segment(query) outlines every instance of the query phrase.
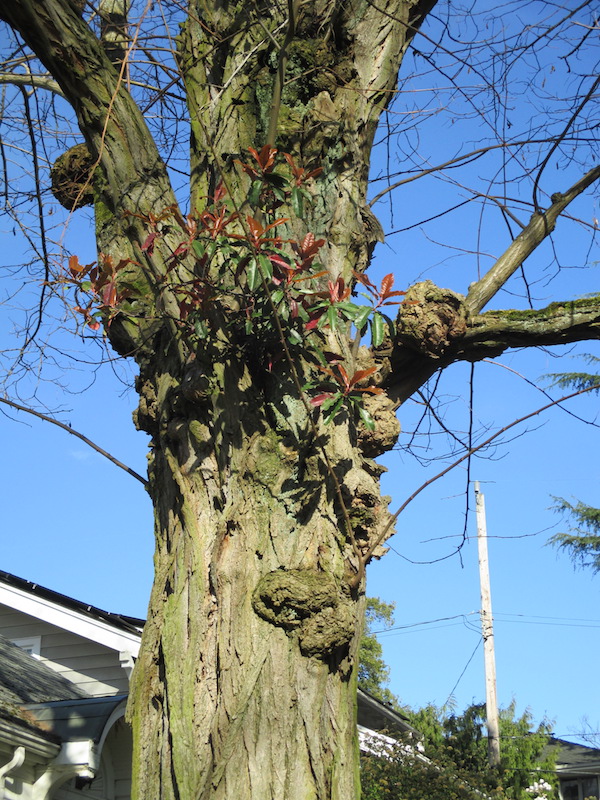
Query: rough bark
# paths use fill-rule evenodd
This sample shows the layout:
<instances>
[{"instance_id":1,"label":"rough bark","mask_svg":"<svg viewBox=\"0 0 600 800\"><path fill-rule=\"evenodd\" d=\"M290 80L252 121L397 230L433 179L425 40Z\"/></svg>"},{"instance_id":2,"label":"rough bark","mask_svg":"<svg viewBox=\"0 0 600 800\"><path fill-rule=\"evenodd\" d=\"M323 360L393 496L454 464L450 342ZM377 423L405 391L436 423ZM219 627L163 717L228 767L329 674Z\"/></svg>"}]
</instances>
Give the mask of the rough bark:
<instances>
[{"instance_id":1,"label":"rough bark","mask_svg":"<svg viewBox=\"0 0 600 800\"><path fill-rule=\"evenodd\" d=\"M265 366L263 343L241 336L233 305L211 310L212 336L203 340L186 338L171 286L195 276L193 261L167 268L178 233L168 227L153 252L145 246L149 216L176 205L167 172L138 107L124 87L117 70L70 0L13 0L0 6L0 16L20 32L72 105L91 156L99 251L123 264L118 280L131 291L106 331L117 352L133 356L139 364L137 425L151 435L148 488L155 510L155 578L140 658L135 671L129 714L134 730L134 798L149 800L268 800L349 800L358 794L355 700L356 653L363 618L364 556L388 524L387 500L379 495L379 467L369 459L392 446L399 432L393 404L406 398L438 368L459 359L475 360L510 346L598 337L598 316L593 303L514 317L507 313L474 316L480 305L427 282L413 287L400 314L397 337L372 353L360 349L355 366L378 363L377 381L390 394L371 400L378 425L375 435L364 435L351 415L341 415L325 428L298 395L311 366L301 359L293 368L284 358L270 371ZM177 46L191 119L191 208L197 211L223 178L239 205L244 201L247 181L236 164L249 146L260 147L276 120L279 146L306 167L321 166L324 172L303 219L290 222L290 234L312 233L327 240L325 262L330 275L352 281L352 273L366 269L378 234L365 200L370 150L377 122L393 91L402 56L433 2L399 0L289 3L215 3L193 0ZM280 102L274 89L284 59L287 71ZM352 358L349 343L334 338L327 344Z\"/></svg>"},{"instance_id":2,"label":"rough bark","mask_svg":"<svg viewBox=\"0 0 600 800\"><path fill-rule=\"evenodd\" d=\"M140 365L138 426L152 435L148 488L156 510L156 576L131 696L130 716L134 731L134 796L140 798L348 798L358 795L355 660L363 617L364 567L359 558L389 518L378 488L379 469L362 453L354 419L347 418L331 428L315 430L286 363L269 375L251 342L243 344L222 317L213 341L193 347L180 336L176 308L165 286L186 276L168 271L169 235L151 255L142 246L148 232L141 218L176 204L165 170L143 120L101 46L68 0L20 0L0 14L22 34L72 103L94 163L98 249L116 260L131 259L121 280L136 291L107 331L118 352L132 354ZM327 268L333 276L365 269L374 243L366 234L364 214L369 152L379 113L387 104L404 48L423 18L419 6L398 0L381 11L363 3L307 7L297 21L298 39L289 47L287 75L293 77L278 109L271 103L277 49L253 16L260 15L276 40L290 21L276 5L194 5L181 39L180 59L193 123L191 149L193 207L224 177L235 197L244 197L234 160L261 141L276 114L281 145L307 165L320 163L326 176L298 233L308 230L328 240ZM378 452L377 441L369 442L369 455Z\"/></svg>"},{"instance_id":3,"label":"rough bark","mask_svg":"<svg viewBox=\"0 0 600 800\"><path fill-rule=\"evenodd\" d=\"M140 660L136 668L130 712L137 744L134 776L138 797L223 798L237 797L294 798L350 798L357 793L354 659L361 625L362 592L349 586L357 566L352 544L348 541L331 481L292 386L257 388L255 377L237 358L222 354L211 363L192 361L180 380L168 373L157 383L149 380L140 386L142 401L137 421L154 434L149 487L156 506L156 575ZM345 501L366 533L385 518L374 477L342 425L327 448L344 487Z\"/></svg>"},{"instance_id":4,"label":"rough bark","mask_svg":"<svg viewBox=\"0 0 600 800\"><path fill-rule=\"evenodd\" d=\"M436 372L457 361L474 361L500 356L506 349L567 344L571 342L600 339L600 296L596 296L551 304L545 308L528 310L499 310L469 315L469 298L447 289L441 289L429 280L415 285L408 291L406 304L399 311L394 339L389 339L374 352L375 360L379 365L381 383L395 402L402 403Z\"/></svg>"}]
</instances>

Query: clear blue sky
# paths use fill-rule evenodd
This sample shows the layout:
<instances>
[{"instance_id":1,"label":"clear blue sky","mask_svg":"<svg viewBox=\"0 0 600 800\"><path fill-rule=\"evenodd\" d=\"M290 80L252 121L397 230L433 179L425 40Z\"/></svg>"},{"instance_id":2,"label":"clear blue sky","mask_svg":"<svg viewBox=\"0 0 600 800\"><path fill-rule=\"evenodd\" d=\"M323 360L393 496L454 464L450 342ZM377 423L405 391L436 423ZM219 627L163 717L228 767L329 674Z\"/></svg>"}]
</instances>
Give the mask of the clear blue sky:
<instances>
[{"instance_id":1,"label":"clear blue sky","mask_svg":"<svg viewBox=\"0 0 600 800\"><path fill-rule=\"evenodd\" d=\"M444 704L452 693L457 710L484 698L483 660L478 623L479 594L473 493L467 479L479 480L486 499L500 703L505 707L514 697L520 711L530 706L536 722L548 715L560 736L583 731L586 716L591 730L600 731L600 701L597 677L600 579L585 571L575 572L566 557L544 545L561 520L550 510L553 495L600 505L598 455L597 398L588 396L555 409L506 434L496 447L472 462L470 476L463 465L421 493L401 517L387 557L369 568L368 593L396 603L396 630L381 635L392 678L390 687L407 705ZM152 511L143 486L66 433L34 419L0 412L0 489L2 550L0 568L110 611L144 617L152 578ZM430 178L408 186L396 198L393 217L385 201L375 206L387 232L415 224L411 230L389 237L378 249L372 273L375 277L394 271L398 289L427 278L462 293L508 244L508 234L496 219L469 206L425 229L416 223L469 196L458 185ZM39 388L48 408L144 475L146 437L134 430L130 417L136 401L120 363L93 372L81 363L74 372L53 372L70 387L69 394L52 385ZM507 354L496 364L476 364L472 389L475 431L497 428L544 405L546 398L519 376L535 381L545 374L580 368L569 357L579 352L599 353L596 343L565 349L560 361L555 350ZM589 240L573 222L560 223L554 240L563 270L555 277L548 245L528 262L529 275L538 275L533 291L536 306L598 290L598 251L588 251ZM436 430L411 437L424 408L411 401L399 411L403 432L397 449L383 459L389 470L383 482L393 510L448 462L422 460L449 452L449 441ZM469 424L470 368L460 364L448 370L436 393L448 423L464 438ZM447 117L421 129L419 148L445 143L432 163L479 146L481 132L474 129L468 140L453 127L455 120ZM91 226L81 213L67 240L82 262L94 260ZM0 266L19 262L12 227L0 224ZM581 172L575 166L552 172L544 184L549 193L566 188ZM523 306L522 285L516 280L494 302L493 307ZM389 154L392 171L403 169L402 154L382 148L374 163L374 176L387 168ZM460 179L486 183L499 164L480 161ZM68 318L46 355L74 347ZM588 222L598 212L589 193L572 210ZM0 346L14 345L11 325L5 312L0 315ZM527 118L531 111L515 109L512 124ZM451 555L467 531L461 551ZM470 506L465 523L466 495Z\"/></svg>"}]
</instances>

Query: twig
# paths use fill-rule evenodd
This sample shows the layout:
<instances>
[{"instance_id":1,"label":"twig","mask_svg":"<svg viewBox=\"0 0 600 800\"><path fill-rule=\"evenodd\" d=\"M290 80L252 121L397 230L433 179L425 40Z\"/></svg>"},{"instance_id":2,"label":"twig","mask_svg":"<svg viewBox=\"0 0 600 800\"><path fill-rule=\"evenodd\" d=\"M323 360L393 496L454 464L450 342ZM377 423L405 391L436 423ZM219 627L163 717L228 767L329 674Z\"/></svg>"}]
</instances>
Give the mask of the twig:
<instances>
[{"instance_id":1,"label":"twig","mask_svg":"<svg viewBox=\"0 0 600 800\"><path fill-rule=\"evenodd\" d=\"M504 253L484 276L470 287L467 297L467 306L470 314L477 314L506 282L525 260L554 229L558 218L568 205L600 177L600 166L596 166L565 192L551 195L552 205L545 211L533 214L528 224L514 240Z\"/></svg>"},{"instance_id":2,"label":"twig","mask_svg":"<svg viewBox=\"0 0 600 800\"><path fill-rule=\"evenodd\" d=\"M70 426L52 417L25 406L18 404L13 401L0 397L0 402L5 404L15 409L32 415L44 421L49 422L59 427L77 438L81 440L101 455L142 483L145 486L147 482L143 477L95 443L87 437Z\"/></svg>"},{"instance_id":3,"label":"twig","mask_svg":"<svg viewBox=\"0 0 600 800\"><path fill-rule=\"evenodd\" d=\"M571 393L551 402L524 416L504 426L478 445L469 449L466 453L443 470L425 482L416 490L412 493L391 517L381 533L362 557L362 561L366 565L377 548L384 543L391 529L401 514L406 508L423 490L489 444L501 435L512 428L542 413L550 408L575 397L593 390L597 390L599 386L595 385Z\"/></svg>"}]
</instances>

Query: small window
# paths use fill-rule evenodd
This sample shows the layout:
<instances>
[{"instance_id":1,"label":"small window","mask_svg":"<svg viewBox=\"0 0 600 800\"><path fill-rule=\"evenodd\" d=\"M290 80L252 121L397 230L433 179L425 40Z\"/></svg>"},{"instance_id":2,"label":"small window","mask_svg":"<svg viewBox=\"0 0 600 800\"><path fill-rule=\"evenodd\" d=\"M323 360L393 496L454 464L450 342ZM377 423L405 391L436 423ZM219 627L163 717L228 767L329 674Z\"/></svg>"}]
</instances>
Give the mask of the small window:
<instances>
[{"instance_id":1,"label":"small window","mask_svg":"<svg viewBox=\"0 0 600 800\"><path fill-rule=\"evenodd\" d=\"M563 800L581 800L579 781L575 781L561 782L560 791L561 796Z\"/></svg>"},{"instance_id":2,"label":"small window","mask_svg":"<svg viewBox=\"0 0 600 800\"><path fill-rule=\"evenodd\" d=\"M16 645L33 657L38 659L40 658L41 644L41 636L35 636L31 637L24 637L11 639L12 643Z\"/></svg>"}]
</instances>

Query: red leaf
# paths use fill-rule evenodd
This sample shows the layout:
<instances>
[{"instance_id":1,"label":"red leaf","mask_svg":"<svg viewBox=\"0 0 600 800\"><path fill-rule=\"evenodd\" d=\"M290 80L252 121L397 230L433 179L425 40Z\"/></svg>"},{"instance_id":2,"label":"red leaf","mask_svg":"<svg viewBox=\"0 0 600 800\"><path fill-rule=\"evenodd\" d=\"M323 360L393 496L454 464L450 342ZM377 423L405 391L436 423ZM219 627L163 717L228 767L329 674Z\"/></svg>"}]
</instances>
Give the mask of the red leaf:
<instances>
[{"instance_id":1,"label":"red leaf","mask_svg":"<svg viewBox=\"0 0 600 800\"><path fill-rule=\"evenodd\" d=\"M310 399L310 404L314 407L318 407L322 405L326 400L332 397L332 393L323 393L315 397Z\"/></svg>"},{"instance_id":2,"label":"red leaf","mask_svg":"<svg viewBox=\"0 0 600 800\"><path fill-rule=\"evenodd\" d=\"M376 287L369 279L365 274L359 273L353 270L353 274L355 279L363 285L371 290L376 291Z\"/></svg>"},{"instance_id":3,"label":"red leaf","mask_svg":"<svg viewBox=\"0 0 600 800\"><path fill-rule=\"evenodd\" d=\"M280 256L276 254L268 254L268 258L273 264L286 270L291 270L290 265L285 259Z\"/></svg>"},{"instance_id":4,"label":"red leaf","mask_svg":"<svg viewBox=\"0 0 600 800\"><path fill-rule=\"evenodd\" d=\"M363 392L368 392L372 394L381 394L385 391L379 387L366 387L364 388L355 388L354 391Z\"/></svg>"},{"instance_id":5,"label":"red leaf","mask_svg":"<svg viewBox=\"0 0 600 800\"><path fill-rule=\"evenodd\" d=\"M394 277L393 273L389 273L382 279L380 292L379 293L382 298L387 297L390 290L393 285L394 281Z\"/></svg>"},{"instance_id":6,"label":"red leaf","mask_svg":"<svg viewBox=\"0 0 600 800\"><path fill-rule=\"evenodd\" d=\"M159 234L155 232L151 232L146 239L141 248L143 252L147 252L150 257L153 253L154 249L154 243L158 235Z\"/></svg>"},{"instance_id":7,"label":"red leaf","mask_svg":"<svg viewBox=\"0 0 600 800\"><path fill-rule=\"evenodd\" d=\"M314 244L315 238L313 233L310 232L305 235L301 245L301 250L304 252L308 251Z\"/></svg>"},{"instance_id":8,"label":"red leaf","mask_svg":"<svg viewBox=\"0 0 600 800\"><path fill-rule=\"evenodd\" d=\"M72 277L77 277L85 268L79 263L77 255L71 255L68 262L70 272L74 276Z\"/></svg>"},{"instance_id":9,"label":"red leaf","mask_svg":"<svg viewBox=\"0 0 600 800\"><path fill-rule=\"evenodd\" d=\"M359 370L355 372L350 381L350 385L353 386L376 372L378 368L374 366L370 368L363 370Z\"/></svg>"},{"instance_id":10,"label":"red leaf","mask_svg":"<svg viewBox=\"0 0 600 800\"><path fill-rule=\"evenodd\" d=\"M221 180L217 185L213 198L214 204L217 205L223 198L227 193L227 191Z\"/></svg>"},{"instance_id":11,"label":"red leaf","mask_svg":"<svg viewBox=\"0 0 600 800\"><path fill-rule=\"evenodd\" d=\"M263 172L269 172L274 162L274 158L278 150L267 144L261 148L260 153L250 146L248 150L257 162Z\"/></svg>"}]
</instances>

